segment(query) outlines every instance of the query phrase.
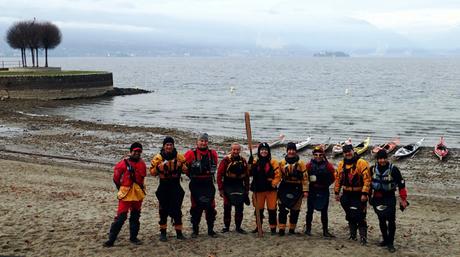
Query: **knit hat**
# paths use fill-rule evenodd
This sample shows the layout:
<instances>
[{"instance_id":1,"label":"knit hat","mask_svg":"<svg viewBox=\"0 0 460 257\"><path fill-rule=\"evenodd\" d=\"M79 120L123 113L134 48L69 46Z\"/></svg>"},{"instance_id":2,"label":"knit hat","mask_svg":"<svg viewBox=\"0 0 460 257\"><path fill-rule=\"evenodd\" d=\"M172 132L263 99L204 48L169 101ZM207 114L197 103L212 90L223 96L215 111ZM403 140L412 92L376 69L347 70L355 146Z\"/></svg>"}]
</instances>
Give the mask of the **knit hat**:
<instances>
[{"instance_id":1,"label":"knit hat","mask_svg":"<svg viewBox=\"0 0 460 257\"><path fill-rule=\"evenodd\" d=\"M345 144L342 148L343 152L345 153L353 150L353 146L350 144Z\"/></svg>"},{"instance_id":2,"label":"knit hat","mask_svg":"<svg viewBox=\"0 0 460 257\"><path fill-rule=\"evenodd\" d=\"M209 135L206 133L202 133L198 138L198 140L203 140L208 141L209 139Z\"/></svg>"},{"instance_id":3,"label":"knit hat","mask_svg":"<svg viewBox=\"0 0 460 257\"><path fill-rule=\"evenodd\" d=\"M387 150L381 149L377 152L376 157L376 159L387 159L388 157L388 155L386 151Z\"/></svg>"},{"instance_id":4,"label":"knit hat","mask_svg":"<svg viewBox=\"0 0 460 257\"><path fill-rule=\"evenodd\" d=\"M168 136L166 136L163 141L163 146L168 143L172 143L174 146L174 139L172 137Z\"/></svg>"},{"instance_id":5,"label":"knit hat","mask_svg":"<svg viewBox=\"0 0 460 257\"><path fill-rule=\"evenodd\" d=\"M295 143L291 142L290 141L287 145L286 150L287 151L291 149L295 150L296 152L297 150L297 148Z\"/></svg>"},{"instance_id":6,"label":"knit hat","mask_svg":"<svg viewBox=\"0 0 460 257\"><path fill-rule=\"evenodd\" d=\"M138 142L134 142L130 147L130 152L135 151L133 150L142 151L143 147L142 149L142 144L141 144Z\"/></svg>"},{"instance_id":7,"label":"knit hat","mask_svg":"<svg viewBox=\"0 0 460 257\"><path fill-rule=\"evenodd\" d=\"M260 143L258 147L258 150L257 154L260 159L261 157L260 153L262 148L264 148L268 150L268 156L267 156L270 160L271 158L271 154L270 147L268 143L264 142L265 143Z\"/></svg>"}]
</instances>

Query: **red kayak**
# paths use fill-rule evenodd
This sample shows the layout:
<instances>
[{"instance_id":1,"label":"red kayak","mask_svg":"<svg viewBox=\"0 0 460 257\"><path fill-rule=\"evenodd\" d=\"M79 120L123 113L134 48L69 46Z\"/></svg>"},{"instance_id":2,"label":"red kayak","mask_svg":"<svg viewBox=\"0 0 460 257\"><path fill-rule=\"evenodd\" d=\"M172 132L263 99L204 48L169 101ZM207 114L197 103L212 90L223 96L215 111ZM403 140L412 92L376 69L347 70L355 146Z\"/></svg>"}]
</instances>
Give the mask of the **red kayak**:
<instances>
[{"instance_id":1,"label":"red kayak","mask_svg":"<svg viewBox=\"0 0 460 257\"><path fill-rule=\"evenodd\" d=\"M390 141L380 145L375 146L372 151L372 154L376 154L379 150L383 149L386 150L387 153L390 153L395 150L397 146L400 142L399 138L394 138Z\"/></svg>"},{"instance_id":2,"label":"red kayak","mask_svg":"<svg viewBox=\"0 0 460 257\"><path fill-rule=\"evenodd\" d=\"M442 159L446 157L449 151L448 150L447 145L446 147L444 139L445 138L441 137L439 142L434 148L434 153L442 162Z\"/></svg>"}]
</instances>

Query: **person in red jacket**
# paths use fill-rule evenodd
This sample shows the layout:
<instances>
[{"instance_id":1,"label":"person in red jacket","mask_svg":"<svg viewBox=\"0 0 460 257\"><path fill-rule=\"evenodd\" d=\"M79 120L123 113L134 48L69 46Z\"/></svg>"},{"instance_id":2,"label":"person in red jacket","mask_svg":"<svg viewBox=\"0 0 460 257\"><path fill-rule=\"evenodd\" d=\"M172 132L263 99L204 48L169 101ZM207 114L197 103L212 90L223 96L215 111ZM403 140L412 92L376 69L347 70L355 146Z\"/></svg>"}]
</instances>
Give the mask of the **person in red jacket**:
<instances>
[{"instance_id":1,"label":"person in red jacket","mask_svg":"<svg viewBox=\"0 0 460 257\"><path fill-rule=\"evenodd\" d=\"M219 195L224 199L224 228L222 229L222 233L230 232L229 231L231 220L231 211L232 205L235 206L235 216L234 216L236 228L236 232L242 234L246 234L247 232L241 228L243 217L244 203L249 204L248 191L249 193L249 175L247 162L244 157L240 157L241 146L237 143L233 143L231 146L231 153L224 157L222 161L219 163L217 175L217 180Z\"/></svg>"},{"instance_id":2,"label":"person in red jacket","mask_svg":"<svg viewBox=\"0 0 460 257\"><path fill-rule=\"evenodd\" d=\"M197 141L197 148L187 151L184 156L188 166L188 170L186 174L190 179L189 187L191 198L191 207L190 211L191 215L192 230L192 238L198 237L199 232L199 225L203 211L205 211L208 230L208 235L212 237L217 237L217 235L214 231L214 224L217 213L215 209L215 197L214 174L215 174L218 161L218 156L216 151L208 148L208 134L205 133L200 135Z\"/></svg>"},{"instance_id":3,"label":"person in red jacket","mask_svg":"<svg viewBox=\"0 0 460 257\"><path fill-rule=\"evenodd\" d=\"M328 231L328 217L329 195L330 197L329 187L335 182L335 169L332 163L327 161L324 150L321 146L317 146L312 150L313 157L307 165L307 169L310 183L309 189L310 191L308 196L307 205L306 226L305 235L311 236L312 223L314 210L317 210L321 212L321 219L324 237L336 237Z\"/></svg>"},{"instance_id":4,"label":"person in red jacket","mask_svg":"<svg viewBox=\"0 0 460 257\"><path fill-rule=\"evenodd\" d=\"M145 196L144 181L146 174L146 165L144 161L141 157L142 149L142 145L136 142L131 145L129 158L123 159L117 163L114 169L113 181L118 190L117 196L119 200L117 214L111 226L109 233L109 240L102 244L106 247L112 247L123 225L127 218L129 210L131 212L129 220L130 239L131 243L138 245L142 243L137 237L140 227L140 218L142 202Z\"/></svg>"}]
</instances>

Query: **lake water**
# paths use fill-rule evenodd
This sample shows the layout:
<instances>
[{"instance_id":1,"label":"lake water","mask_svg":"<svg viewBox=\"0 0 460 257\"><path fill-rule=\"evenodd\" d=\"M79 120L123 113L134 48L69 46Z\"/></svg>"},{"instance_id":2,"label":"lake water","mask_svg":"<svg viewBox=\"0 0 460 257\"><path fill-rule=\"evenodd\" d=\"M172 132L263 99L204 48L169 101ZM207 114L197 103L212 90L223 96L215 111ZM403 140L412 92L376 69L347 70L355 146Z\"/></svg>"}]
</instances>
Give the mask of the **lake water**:
<instances>
[{"instance_id":1,"label":"lake water","mask_svg":"<svg viewBox=\"0 0 460 257\"><path fill-rule=\"evenodd\" d=\"M406 58L204 58L186 57L180 58L54 58L50 60L50 66L61 66L66 69L101 70L113 72L115 87L137 87L155 91L150 94L116 97L106 100L90 101L54 109L39 109L36 113L65 115L78 119L124 124L174 128L199 132L204 131L214 135L245 137L243 112L250 111L254 139L265 140L274 138L280 133L285 134L288 140L298 141L311 135L314 142L320 142L330 136L334 142L350 137L355 144L370 135L374 143L380 143L390 138L400 136L402 144L414 142L425 136L425 145L432 146L444 135L448 146L460 147L460 59Z\"/></svg>"}]
</instances>

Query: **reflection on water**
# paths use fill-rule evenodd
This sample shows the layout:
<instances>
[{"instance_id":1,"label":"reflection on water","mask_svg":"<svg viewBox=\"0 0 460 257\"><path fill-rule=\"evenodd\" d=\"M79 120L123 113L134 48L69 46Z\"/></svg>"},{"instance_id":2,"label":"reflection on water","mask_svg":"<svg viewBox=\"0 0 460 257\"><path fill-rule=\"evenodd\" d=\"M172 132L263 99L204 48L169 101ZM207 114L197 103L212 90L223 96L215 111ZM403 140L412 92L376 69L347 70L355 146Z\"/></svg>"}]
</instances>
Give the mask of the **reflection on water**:
<instances>
[{"instance_id":1,"label":"reflection on water","mask_svg":"<svg viewBox=\"0 0 460 257\"><path fill-rule=\"evenodd\" d=\"M315 58L120 58L54 58L51 63L61 65L65 69L82 69L105 70L113 72L115 87L138 87L155 91L150 94L116 97L109 100L93 100L75 101L58 108L42 108L39 113L66 115L78 119L138 125L170 127L194 131L207 131L211 134L244 137L243 112L251 112L254 139L271 139L281 133L286 134L288 140L301 140L311 134L314 142L320 142L329 137L335 142L350 137L357 142L370 135L374 144L399 135L402 145L426 137L426 145L434 145L441 135L445 136L449 146L460 147L460 115L458 109L460 105L460 59L369 59L351 58L337 59Z\"/></svg>"}]
</instances>

